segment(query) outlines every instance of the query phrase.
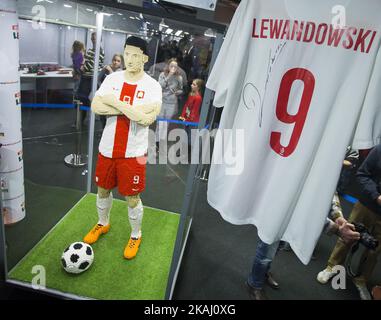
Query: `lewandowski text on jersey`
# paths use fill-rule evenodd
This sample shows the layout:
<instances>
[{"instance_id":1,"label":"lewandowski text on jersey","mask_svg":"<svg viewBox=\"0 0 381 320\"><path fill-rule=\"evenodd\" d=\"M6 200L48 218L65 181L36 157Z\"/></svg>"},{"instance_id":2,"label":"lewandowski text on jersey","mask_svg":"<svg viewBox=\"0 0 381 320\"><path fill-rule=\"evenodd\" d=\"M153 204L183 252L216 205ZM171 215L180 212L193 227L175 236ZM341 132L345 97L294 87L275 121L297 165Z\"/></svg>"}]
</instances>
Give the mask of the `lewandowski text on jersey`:
<instances>
[{"instance_id":1,"label":"lewandowski text on jersey","mask_svg":"<svg viewBox=\"0 0 381 320\"><path fill-rule=\"evenodd\" d=\"M340 47L349 50L359 51L363 53L369 53L373 45L377 32L374 30L367 30L363 28L350 27L338 28L332 25L328 25L327 23L317 23L309 21L297 21L278 19L260 19L262 20L253 19L252 38L271 39L293 40L301 42L309 43L313 42L318 45L325 45L333 47Z\"/></svg>"}]
</instances>

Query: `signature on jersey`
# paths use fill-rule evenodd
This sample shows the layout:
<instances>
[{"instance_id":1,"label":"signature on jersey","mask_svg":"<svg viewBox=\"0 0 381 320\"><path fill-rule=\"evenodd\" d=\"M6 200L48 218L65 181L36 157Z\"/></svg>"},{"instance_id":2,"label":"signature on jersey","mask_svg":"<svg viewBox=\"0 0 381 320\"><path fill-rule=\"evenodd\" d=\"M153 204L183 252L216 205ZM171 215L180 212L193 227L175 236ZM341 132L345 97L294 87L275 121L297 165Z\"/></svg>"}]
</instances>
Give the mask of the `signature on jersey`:
<instances>
[{"instance_id":1,"label":"signature on jersey","mask_svg":"<svg viewBox=\"0 0 381 320\"><path fill-rule=\"evenodd\" d=\"M282 41L277 47L274 52L270 48L268 63L266 80L264 85L263 92L263 98L261 92L256 85L250 82L246 83L243 89L242 94L243 103L248 110L253 110L257 105L259 109L258 118L258 124L261 129L263 118L263 114L264 102L266 97L267 89L271 74L272 74L273 68L287 43L287 41Z\"/></svg>"},{"instance_id":2,"label":"signature on jersey","mask_svg":"<svg viewBox=\"0 0 381 320\"><path fill-rule=\"evenodd\" d=\"M257 105L260 109L258 117L258 124L260 128L262 124L262 117L263 107L261 95L258 89L253 83L249 82L245 84L242 94L243 103L247 109L252 110L253 110Z\"/></svg>"}]
</instances>

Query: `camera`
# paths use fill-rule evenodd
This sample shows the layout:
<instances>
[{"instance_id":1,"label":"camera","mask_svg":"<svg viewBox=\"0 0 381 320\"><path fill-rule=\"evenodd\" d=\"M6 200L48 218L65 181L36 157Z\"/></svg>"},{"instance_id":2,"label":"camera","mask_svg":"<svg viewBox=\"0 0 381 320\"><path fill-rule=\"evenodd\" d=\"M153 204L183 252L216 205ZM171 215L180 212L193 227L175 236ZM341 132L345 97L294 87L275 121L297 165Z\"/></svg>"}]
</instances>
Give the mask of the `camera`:
<instances>
[{"instance_id":1,"label":"camera","mask_svg":"<svg viewBox=\"0 0 381 320\"><path fill-rule=\"evenodd\" d=\"M375 250L378 246L378 240L370 234L370 233L366 227L362 224L353 222L353 224L355 227L355 231L359 232L360 234L360 236L359 243L363 244L366 248L373 250Z\"/></svg>"}]
</instances>

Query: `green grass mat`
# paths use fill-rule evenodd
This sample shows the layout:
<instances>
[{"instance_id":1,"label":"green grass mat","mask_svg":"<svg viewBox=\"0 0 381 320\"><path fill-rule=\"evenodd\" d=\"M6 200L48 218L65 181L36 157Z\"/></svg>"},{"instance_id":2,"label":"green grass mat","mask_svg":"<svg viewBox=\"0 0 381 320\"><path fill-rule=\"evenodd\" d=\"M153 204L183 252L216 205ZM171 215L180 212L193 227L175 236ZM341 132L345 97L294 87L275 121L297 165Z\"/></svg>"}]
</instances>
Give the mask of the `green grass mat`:
<instances>
[{"instance_id":1,"label":"green grass mat","mask_svg":"<svg viewBox=\"0 0 381 320\"><path fill-rule=\"evenodd\" d=\"M126 202L114 199L111 215L111 227L109 232L101 237L93 246L95 259L92 266L82 274L74 275L66 273L60 264L60 258L64 249L70 244L77 241L82 241L84 235L97 223L96 202L96 195L90 194L85 196L37 246L30 251L27 255L9 274L9 278L30 283L37 274L32 274L33 265L44 265L46 272L46 287L63 292L96 299L137 299L141 300L150 299L164 299L180 215L152 208L145 208L144 213L142 231L142 240L137 257L132 260L123 259L123 252L130 234L130 230Z\"/></svg>"},{"instance_id":2,"label":"green grass mat","mask_svg":"<svg viewBox=\"0 0 381 320\"><path fill-rule=\"evenodd\" d=\"M5 231L7 246L7 254L8 270L12 269L57 223L86 193L83 191L59 187L46 186L38 184L26 179L25 182L26 208L26 215L24 219L15 224L5 226Z\"/></svg>"}]
</instances>

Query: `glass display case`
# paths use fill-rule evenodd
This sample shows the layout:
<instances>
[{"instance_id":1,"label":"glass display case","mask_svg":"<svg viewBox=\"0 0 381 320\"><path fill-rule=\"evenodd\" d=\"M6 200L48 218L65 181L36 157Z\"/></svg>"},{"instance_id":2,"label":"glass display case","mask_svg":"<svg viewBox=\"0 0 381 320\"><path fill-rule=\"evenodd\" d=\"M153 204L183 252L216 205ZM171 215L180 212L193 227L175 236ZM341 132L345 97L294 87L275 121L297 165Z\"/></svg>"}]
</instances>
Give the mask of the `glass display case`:
<instances>
[{"instance_id":1,"label":"glass display case","mask_svg":"<svg viewBox=\"0 0 381 320\"><path fill-rule=\"evenodd\" d=\"M1 264L9 284L33 288L63 297L93 299L172 299L173 290L192 221L192 212L198 208L197 197L198 187L204 167L199 164L200 157L194 146L196 139L189 141L187 134L192 128L208 130L214 116L211 106L212 92L201 90L203 98L197 121L184 121L181 116L195 79L206 81L222 41L223 26L191 23L145 13L138 10L124 9L120 3L116 8L81 2L65 1L47 1L40 3L18 0L17 4L19 29L20 74L25 190L25 219L13 224L1 224L0 234L5 242L0 244ZM74 275L66 272L62 264L61 255L70 244L83 241L85 235L97 221L95 170L99 153L98 148L105 124L104 119L90 111L91 99L104 80L105 67L113 68L112 61L116 54L123 55L125 39L133 34L147 41L148 60L144 67L146 73L157 80L166 69L171 58L176 58L179 88L170 117L161 113L155 123L149 127L149 142L146 171L146 189L141 195L144 211L142 231L144 236L138 255L132 260L123 259L123 251L130 233L126 200L115 188L112 207L110 232L91 246L94 260L87 271ZM82 78L76 76L76 69L72 54L74 46L82 43L83 53L93 48L95 53L95 66L86 99L80 97ZM166 144L162 144L156 137L165 130ZM124 72L122 67L114 72ZM92 42L95 34L98 41Z\"/></svg>"}]
</instances>

